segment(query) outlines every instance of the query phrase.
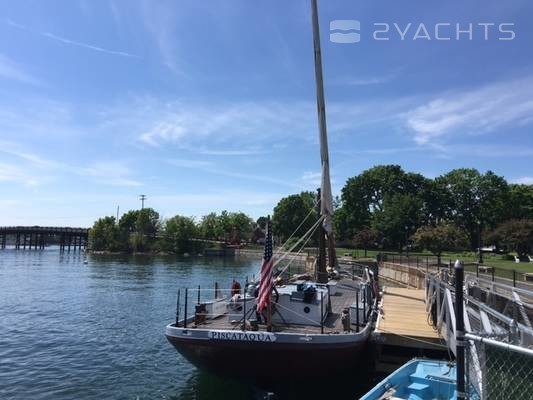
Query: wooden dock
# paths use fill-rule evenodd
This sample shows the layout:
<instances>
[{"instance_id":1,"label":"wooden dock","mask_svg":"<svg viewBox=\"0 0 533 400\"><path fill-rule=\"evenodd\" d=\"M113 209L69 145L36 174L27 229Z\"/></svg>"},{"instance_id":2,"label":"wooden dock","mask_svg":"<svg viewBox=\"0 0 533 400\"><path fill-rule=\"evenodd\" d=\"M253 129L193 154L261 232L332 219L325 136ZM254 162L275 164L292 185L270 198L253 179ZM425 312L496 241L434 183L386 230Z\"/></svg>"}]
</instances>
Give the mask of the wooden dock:
<instances>
[{"instance_id":1,"label":"wooden dock","mask_svg":"<svg viewBox=\"0 0 533 400\"><path fill-rule=\"evenodd\" d=\"M406 348L414 348L432 350L442 350L442 346L445 342L428 322L428 315L426 310L424 289L413 289L394 287L386 287L383 292L382 305L378 318L375 331L373 335L375 342L385 345Z\"/></svg>"}]
</instances>

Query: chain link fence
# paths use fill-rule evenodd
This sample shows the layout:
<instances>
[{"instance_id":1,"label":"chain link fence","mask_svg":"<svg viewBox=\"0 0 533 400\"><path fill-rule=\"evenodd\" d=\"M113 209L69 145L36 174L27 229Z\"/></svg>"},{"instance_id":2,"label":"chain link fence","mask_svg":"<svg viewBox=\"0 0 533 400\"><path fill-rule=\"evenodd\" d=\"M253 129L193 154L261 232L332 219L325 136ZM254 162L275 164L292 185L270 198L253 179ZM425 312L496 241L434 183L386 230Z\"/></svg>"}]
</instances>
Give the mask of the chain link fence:
<instances>
[{"instance_id":1,"label":"chain link fence","mask_svg":"<svg viewBox=\"0 0 533 400\"><path fill-rule=\"evenodd\" d=\"M483 338L467 333L465 353L467 386L468 398L472 400L533 400L533 350L508 344L491 339Z\"/></svg>"}]
</instances>

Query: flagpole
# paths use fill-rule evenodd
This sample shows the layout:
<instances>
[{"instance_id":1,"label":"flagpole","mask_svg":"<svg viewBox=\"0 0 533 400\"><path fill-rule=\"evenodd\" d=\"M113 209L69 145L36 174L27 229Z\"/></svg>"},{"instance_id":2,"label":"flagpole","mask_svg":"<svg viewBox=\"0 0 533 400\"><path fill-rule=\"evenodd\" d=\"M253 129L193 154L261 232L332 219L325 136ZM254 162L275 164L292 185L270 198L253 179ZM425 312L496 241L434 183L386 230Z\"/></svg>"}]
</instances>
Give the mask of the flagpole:
<instances>
[{"instance_id":1,"label":"flagpole","mask_svg":"<svg viewBox=\"0 0 533 400\"><path fill-rule=\"evenodd\" d=\"M272 312L271 301L269 301L269 303L267 305L267 332L272 332Z\"/></svg>"}]
</instances>

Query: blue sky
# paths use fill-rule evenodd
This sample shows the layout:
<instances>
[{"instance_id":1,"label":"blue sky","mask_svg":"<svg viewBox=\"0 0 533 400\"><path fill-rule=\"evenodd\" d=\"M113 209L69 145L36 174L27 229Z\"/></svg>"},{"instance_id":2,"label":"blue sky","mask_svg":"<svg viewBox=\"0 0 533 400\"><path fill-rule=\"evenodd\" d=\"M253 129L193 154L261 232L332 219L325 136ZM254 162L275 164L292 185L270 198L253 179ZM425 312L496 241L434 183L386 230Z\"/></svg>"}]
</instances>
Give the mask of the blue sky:
<instances>
[{"instance_id":1,"label":"blue sky","mask_svg":"<svg viewBox=\"0 0 533 400\"><path fill-rule=\"evenodd\" d=\"M204 1L79 0L5 1L0 1L0 225L25 224L89 226L97 217L139 207L138 194L148 194L147 204L166 217L181 214L200 217L210 211L241 210L255 217L269 213L281 196L316 188L319 178L319 157L309 0L255 2L250 0ZM320 1L320 12L333 189L338 195L347 178L377 164L396 163L432 178L460 166L490 169L514 182L533 183L533 24L533 4L529 0L426 1ZM357 20L361 22L360 43L330 43L329 23L333 20Z\"/></svg>"}]
</instances>

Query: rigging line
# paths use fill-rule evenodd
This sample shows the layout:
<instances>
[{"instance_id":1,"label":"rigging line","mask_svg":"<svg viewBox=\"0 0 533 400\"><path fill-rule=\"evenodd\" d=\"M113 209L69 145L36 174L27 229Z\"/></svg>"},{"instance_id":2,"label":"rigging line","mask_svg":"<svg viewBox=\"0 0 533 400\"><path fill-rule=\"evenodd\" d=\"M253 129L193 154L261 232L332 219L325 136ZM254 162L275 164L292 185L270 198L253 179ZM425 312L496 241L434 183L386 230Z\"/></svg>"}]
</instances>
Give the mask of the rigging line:
<instances>
[{"instance_id":1,"label":"rigging line","mask_svg":"<svg viewBox=\"0 0 533 400\"><path fill-rule=\"evenodd\" d=\"M307 235L312 235L324 218L324 216L321 216L313 226L306 232L302 238L295 243L288 251L283 254L283 256L278 259L274 262L274 266L276 266L284 259L291 254L292 251L305 239Z\"/></svg>"},{"instance_id":2,"label":"rigging line","mask_svg":"<svg viewBox=\"0 0 533 400\"><path fill-rule=\"evenodd\" d=\"M276 260L274 265L276 265L292 253L294 249L304 241L308 235L313 235L314 231L316 230L320 223L323 219L323 217L320 217L310 229L300 238L296 241L296 242L290 249L283 253L283 254L280 258Z\"/></svg>"},{"instance_id":3,"label":"rigging line","mask_svg":"<svg viewBox=\"0 0 533 400\"><path fill-rule=\"evenodd\" d=\"M305 242L300 249L293 258L289 260L289 262L281 272L280 275L284 273L288 268L291 264L301 252L305 247L309 241L312 237L314 232L317 228L315 228L311 234L309 236Z\"/></svg>"},{"instance_id":4,"label":"rigging line","mask_svg":"<svg viewBox=\"0 0 533 400\"><path fill-rule=\"evenodd\" d=\"M293 232L288 239L284 242L280 248L274 255L277 256L283 249L283 248L296 233L301 227L309 217L315 210L315 208L318 203L319 202L315 201L313 206L310 210L309 212L299 225Z\"/></svg>"}]
</instances>

